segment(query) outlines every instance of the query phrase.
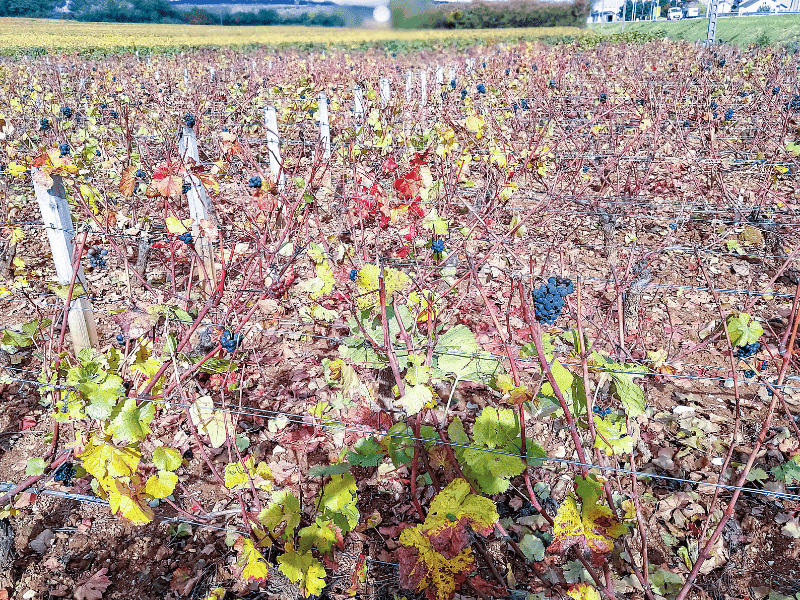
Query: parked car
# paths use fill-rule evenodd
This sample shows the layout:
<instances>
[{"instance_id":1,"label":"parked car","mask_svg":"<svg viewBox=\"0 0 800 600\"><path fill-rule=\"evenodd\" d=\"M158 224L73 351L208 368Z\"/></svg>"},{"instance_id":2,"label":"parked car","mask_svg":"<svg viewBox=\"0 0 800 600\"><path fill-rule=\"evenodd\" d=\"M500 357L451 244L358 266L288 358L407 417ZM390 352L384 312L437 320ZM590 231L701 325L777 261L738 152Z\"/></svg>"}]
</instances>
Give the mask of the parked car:
<instances>
[{"instance_id":1,"label":"parked car","mask_svg":"<svg viewBox=\"0 0 800 600\"><path fill-rule=\"evenodd\" d=\"M698 18L699 16L699 7L690 7L686 9L685 14L685 18Z\"/></svg>"},{"instance_id":2,"label":"parked car","mask_svg":"<svg viewBox=\"0 0 800 600\"><path fill-rule=\"evenodd\" d=\"M683 19L683 10L678 7L673 7L668 10L667 18L670 20L679 20Z\"/></svg>"}]
</instances>

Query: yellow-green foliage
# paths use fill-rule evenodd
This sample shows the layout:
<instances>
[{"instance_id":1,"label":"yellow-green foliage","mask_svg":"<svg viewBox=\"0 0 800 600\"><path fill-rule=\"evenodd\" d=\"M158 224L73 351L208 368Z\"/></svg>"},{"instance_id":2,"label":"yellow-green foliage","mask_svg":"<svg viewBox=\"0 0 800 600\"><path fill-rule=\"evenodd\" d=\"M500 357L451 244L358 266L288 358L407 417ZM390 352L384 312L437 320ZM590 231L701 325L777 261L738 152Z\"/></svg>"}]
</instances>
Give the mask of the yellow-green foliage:
<instances>
[{"instance_id":1,"label":"yellow-green foliage","mask_svg":"<svg viewBox=\"0 0 800 600\"><path fill-rule=\"evenodd\" d=\"M86 23L46 19L0 18L0 52L5 54L39 48L49 51L80 51L97 50L107 52L130 51L134 49L157 52L204 47L268 45L283 46L306 44L349 46L388 42L431 42L457 40L480 42L494 40L512 41L578 34L581 30L571 27L529 28L497 30L447 31L403 31L335 28L316 28L297 26L246 26L242 27L189 25L99 23Z\"/></svg>"}]
</instances>

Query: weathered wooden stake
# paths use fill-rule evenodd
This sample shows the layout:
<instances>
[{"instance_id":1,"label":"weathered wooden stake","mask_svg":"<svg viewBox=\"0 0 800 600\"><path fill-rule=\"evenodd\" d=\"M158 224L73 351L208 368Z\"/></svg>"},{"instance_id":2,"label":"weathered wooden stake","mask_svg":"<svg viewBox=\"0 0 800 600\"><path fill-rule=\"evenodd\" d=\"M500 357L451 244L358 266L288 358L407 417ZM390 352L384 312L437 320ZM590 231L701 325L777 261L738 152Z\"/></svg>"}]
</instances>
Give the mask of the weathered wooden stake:
<instances>
[{"instance_id":1,"label":"weathered wooden stake","mask_svg":"<svg viewBox=\"0 0 800 600\"><path fill-rule=\"evenodd\" d=\"M265 109L265 121L266 135L269 157L270 170L279 188L283 187L285 180L285 176L282 170L282 163L280 151L276 110L275 106L267 106Z\"/></svg>"},{"instance_id":2,"label":"weathered wooden stake","mask_svg":"<svg viewBox=\"0 0 800 600\"><path fill-rule=\"evenodd\" d=\"M441 86L444 82L444 72L443 67L439 66L436 70L436 83Z\"/></svg>"},{"instance_id":3,"label":"weathered wooden stake","mask_svg":"<svg viewBox=\"0 0 800 600\"><path fill-rule=\"evenodd\" d=\"M406 101L410 100L412 93L412 80L413 76L410 70L405 73L405 95Z\"/></svg>"},{"instance_id":4,"label":"weathered wooden stake","mask_svg":"<svg viewBox=\"0 0 800 600\"><path fill-rule=\"evenodd\" d=\"M207 239L201 234L200 221L206 219L217 225L213 206L200 179L193 175L187 175L186 181L190 186L187 196L191 218L193 219L192 236L195 241L195 248L205 267L205 273L201 268L199 273L202 286L206 294L210 294L215 286L215 268L213 240ZM182 160L188 165L187 160L192 158L196 165L199 161L199 157L195 132L193 128L184 126L179 145L179 152Z\"/></svg>"},{"instance_id":5,"label":"weathered wooden stake","mask_svg":"<svg viewBox=\"0 0 800 600\"><path fill-rule=\"evenodd\" d=\"M325 161L329 161L331 156L331 144L329 122L327 98L325 92L320 92L318 96L318 110L320 122L320 137L323 147L323 157Z\"/></svg>"},{"instance_id":6,"label":"weathered wooden stake","mask_svg":"<svg viewBox=\"0 0 800 600\"><path fill-rule=\"evenodd\" d=\"M426 105L427 99L427 72L423 70L420 73L420 81L421 91L420 106L423 107Z\"/></svg>"},{"instance_id":7,"label":"weathered wooden stake","mask_svg":"<svg viewBox=\"0 0 800 600\"><path fill-rule=\"evenodd\" d=\"M34 189L45 226L55 265L59 285L68 286L72 280L74 255L74 228L61 176L51 175L53 183L49 190L34 181ZM83 349L98 346L98 340L91 303L85 295L72 299L67 318L72 342L76 353ZM83 287L84 293L88 295L88 287L82 269L79 265L76 280Z\"/></svg>"}]
</instances>

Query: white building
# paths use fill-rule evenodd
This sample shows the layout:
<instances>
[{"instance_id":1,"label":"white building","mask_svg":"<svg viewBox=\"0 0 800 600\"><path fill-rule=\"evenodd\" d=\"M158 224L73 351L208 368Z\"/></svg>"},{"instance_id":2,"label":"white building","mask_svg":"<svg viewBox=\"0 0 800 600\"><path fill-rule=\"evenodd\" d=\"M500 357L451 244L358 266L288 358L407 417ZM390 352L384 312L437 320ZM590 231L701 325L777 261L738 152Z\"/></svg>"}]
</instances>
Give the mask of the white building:
<instances>
[{"instance_id":1,"label":"white building","mask_svg":"<svg viewBox=\"0 0 800 600\"><path fill-rule=\"evenodd\" d=\"M787 12L791 10L791 0L746 0L738 6L737 11L739 15L759 13L766 13Z\"/></svg>"},{"instance_id":2,"label":"white building","mask_svg":"<svg viewBox=\"0 0 800 600\"><path fill-rule=\"evenodd\" d=\"M620 10L623 6L625 0L594 0L591 6L592 10L587 20L589 24L594 23L622 21L619 15Z\"/></svg>"}]
</instances>

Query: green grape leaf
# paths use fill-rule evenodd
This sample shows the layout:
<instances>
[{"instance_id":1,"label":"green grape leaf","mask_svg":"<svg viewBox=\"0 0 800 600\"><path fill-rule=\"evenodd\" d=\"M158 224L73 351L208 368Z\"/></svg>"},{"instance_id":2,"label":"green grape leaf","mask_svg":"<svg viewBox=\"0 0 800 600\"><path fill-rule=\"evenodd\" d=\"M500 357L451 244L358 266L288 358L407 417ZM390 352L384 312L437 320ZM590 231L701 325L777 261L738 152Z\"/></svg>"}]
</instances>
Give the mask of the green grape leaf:
<instances>
[{"instance_id":1,"label":"green grape leaf","mask_svg":"<svg viewBox=\"0 0 800 600\"><path fill-rule=\"evenodd\" d=\"M524 470L524 464L521 458L493 452L487 452L482 449L466 449L464 453L464 459L484 493L491 495L504 492L508 489L509 479L521 474Z\"/></svg>"},{"instance_id":2,"label":"green grape leaf","mask_svg":"<svg viewBox=\"0 0 800 600\"><path fill-rule=\"evenodd\" d=\"M633 450L634 442L633 438L627 435L627 427L624 419L618 418L612 418L610 415L604 418L594 414L594 422L597 435L595 440L594 447L604 451L607 455L618 454L630 454Z\"/></svg>"},{"instance_id":3,"label":"green grape leaf","mask_svg":"<svg viewBox=\"0 0 800 600\"><path fill-rule=\"evenodd\" d=\"M146 493L156 498L165 498L172 494L178 482L178 477L174 472L162 470L159 470L157 474L148 478L145 489Z\"/></svg>"},{"instance_id":4,"label":"green grape leaf","mask_svg":"<svg viewBox=\"0 0 800 600\"><path fill-rule=\"evenodd\" d=\"M43 458L38 457L28 459L25 470L25 474L29 476L34 476L43 475L46 465L46 464Z\"/></svg>"},{"instance_id":5,"label":"green grape leaf","mask_svg":"<svg viewBox=\"0 0 800 600\"><path fill-rule=\"evenodd\" d=\"M106 431L115 439L127 442L138 441L142 441L150 432L148 425L152 420L155 414L153 402L146 402L137 406L135 398L128 398L123 403L120 410L112 420Z\"/></svg>"},{"instance_id":6,"label":"green grape leaf","mask_svg":"<svg viewBox=\"0 0 800 600\"><path fill-rule=\"evenodd\" d=\"M154 451L152 461L158 470L172 471L177 470L183 462L183 458L179 451L168 447L157 447Z\"/></svg>"},{"instance_id":7,"label":"green grape leaf","mask_svg":"<svg viewBox=\"0 0 800 600\"><path fill-rule=\"evenodd\" d=\"M278 557L279 569L288 579L297 584L304 597L320 595L325 586L325 570L321 563L309 552L295 552L287 542L286 552Z\"/></svg>"},{"instance_id":8,"label":"green grape leaf","mask_svg":"<svg viewBox=\"0 0 800 600\"><path fill-rule=\"evenodd\" d=\"M312 549L316 549L323 553L328 553L332 548L338 539L337 530L334 524L330 521L318 517L313 524L300 530L298 533L300 539L299 546L299 551L305 553Z\"/></svg>"},{"instance_id":9,"label":"green grape leaf","mask_svg":"<svg viewBox=\"0 0 800 600\"><path fill-rule=\"evenodd\" d=\"M497 409L486 406L476 420L473 429L473 439L475 445L491 448L506 448L519 438L520 430L516 412L510 409Z\"/></svg>"},{"instance_id":10,"label":"green grape leaf","mask_svg":"<svg viewBox=\"0 0 800 600\"><path fill-rule=\"evenodd\" d=\"M678 593L684 583L682 576L664 568L659 568L650 575L650 581L653 592L661 596L672 596Z\"/></svg>"},{"instance_id":11,"label":"green grape leaf","mask_svg":"<svg viewBox=\"0 0 800 600\"><path fill-rule=\"evenodd\" d=\"M320 506L334 512L340 511L350 504L354 503L357 492L357 486L354 478L350 473L332 476L330 482L324 487L322 496L320 500Z\"/></svg>"},{"instance_id":12,"label":"green grape leaf","mask_svg":"<svg viewBox=\"0 0 800 600\"><path fill-rule=\"evenodd\" d=\"M426 532L437 532L457 526L463 528L466 523L471 529L484 536L488 535L499 518L494 502L489 499L479 495L470 493L470 486L468 482L460 478L452 481L447 487L437 494L431 503L429 511L424 523Z\"/></svg>"},{"instance_id":13,"label":"green grape leaf","mask_svg":"<svg viewBox=\"0 0 800 600\"><path fill-rule=\"evenodd\" d=\"M411 387L407 387L404 395L395 402L396 406L404 410L408 416L413 416L420 412L425 406L431 402L433 398L433 394L431 390L427 385L422 384L418 384Z\"/></svg>"},{"instance_id":14,"label":"green grape leaf","mask_svg":"<svg viewBox=\"0 0 800 600\"><path fill-rule=\"evenodd\" d=\"M356 466L374 467L379 465L382 461L385 455L383 449L373 436L369 438L361 438L355 444L353 450L348 453L347 460L351 465Z\"/></svg>"},{"instance_id":15,"label":"green grape leaf","mask_svg":"<svg viewBox=\"0 0 800 600\"><path fill-rule=\"evenodd\" d=\"M451 328L439 337L433 353L436 358L433 376L439 378L457 377L460 381L475 381L489 384L502 370L499 361L488 353L480 352L475 335L464 325L460 324Z\"/></svg>"},{"instance_id":16,"label":"green grape leaf","mask_svg":"<svg viewBox=\"0 0 800 600\"><path fill-rule=\"evenodd\" d=\"M557 360L552 360L551 371L556 382L563 395L565 402L572 405L573 414L577 417L586 413L586 403L585 392L581 377L575 375L568 370ZM547 400L559 406L560 411L560 404L550 383L545 381L541 388L540 395L542 400Z\"/></svg>"},{"instance_id":17,"label":"green grape leaf","mask_svg":"<svg viewBox=\"0 0 800 600\"><path fill-rule=\"evenodd\" d=\"M791 485L796 482L800 482L800 454L795 454L785 463L772 468L771 471L776 480L784 482L787 485Z\"/></svg>"},{"instance_id":18,"label":"green grape leaf","mask_svg":"<svg viewBox=\"0 0 800 600\"><path fill-rule=\"evenodd\" d=\"M89 399L90 403L85 409L86 414L90 417L99 420L104 420L110 418L117 404L117 399L124 395L124 389L122 386L122 379L118 376L114 374L110 374L99 385L93 381L83 382L77 386L82 395Z\"/></svg>"},{"instance_id":19,"label":"green grape leaf","mask_svg":"<svg viewBox=\"0 0 800 600\"><path fill-rule=\"evenodd\" d=\"M593 351L591 357L593 365L599 367L612 379L616 393L624 407L627 415L632 418L637 417L644 413L645 405L644 393L641 387L634 382L634 378L641 378L648 374L647 369L633 364L621 363L616 363Z\"/></svg>"},{"instance_id":20,"label":"green grape leaf","mask_svg":"<svg viewBox=\"0 0 800 600\"><path fill-rule=\"evenodd\" d=\"M300 503L296 496L290 491L286 490L278 490L273 493L271 503L260 512L258 516L259 522L271 532L276 533L276 529L285 522L285 528L283 533L284 539L289 539L293 538L295 530L300 523L301 515Z\"/></svg>"},{"instance_id":21,"label":"green grape leaf","mask_svg":"<svg viewBox=\"0 0 800 600\"><path fill-rule=\"evenodd\" d=\"M727 327L732 346L743 346L751 344L759 340L764 332L760 324L755 319L751 320L751 316L747 313L740 313L737 315L729 315L726 321Z\"/></svg>"},{"instance_id":22,"label":"green grape leaf","mask_svg":"<svg viewBox=\"0 0 800 600\"><path fill-rule=\"evenodd\" d=\"M545 547L543 541L538 536L531 534L525 534L522 538L519 543L520 548L528 559L535 562L540 562L544 560L545 552Z\"/></svg>"}]
</instances>

